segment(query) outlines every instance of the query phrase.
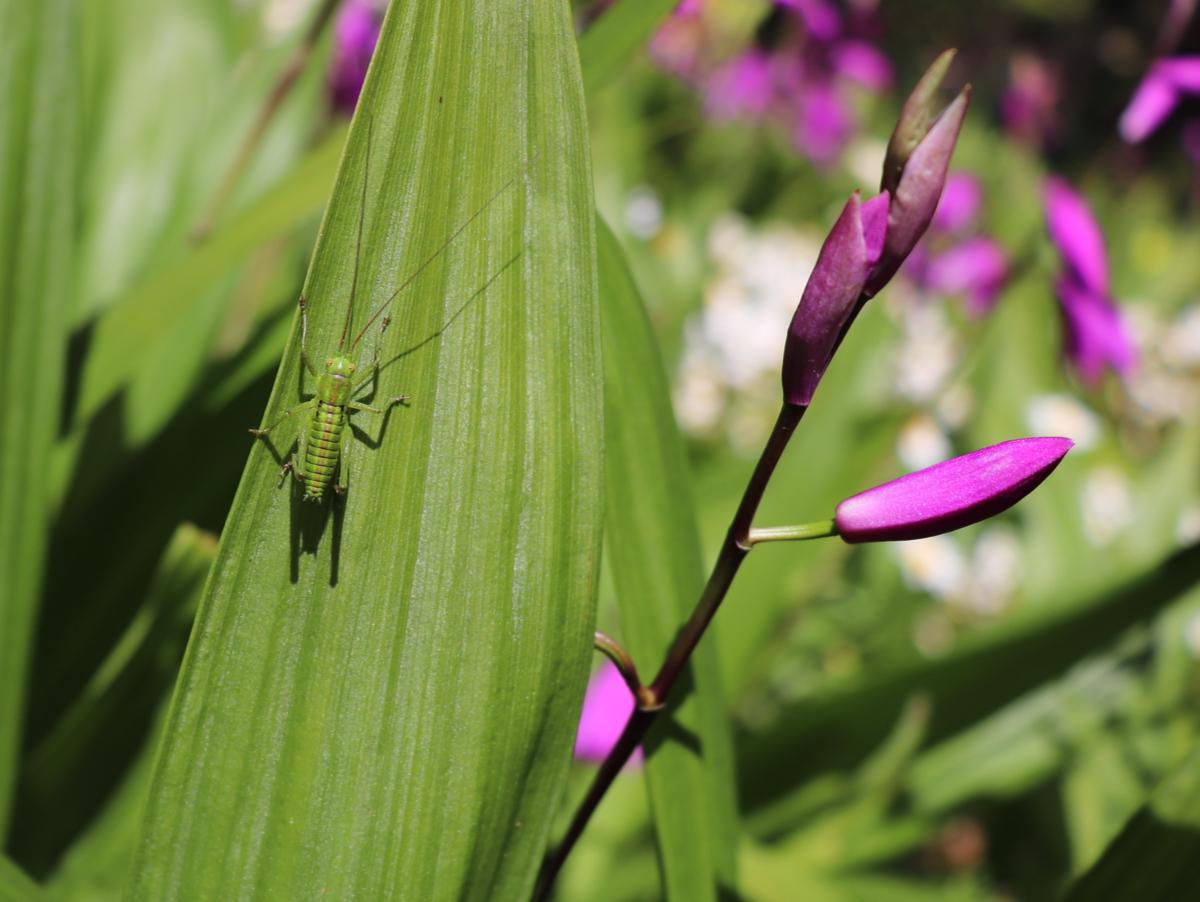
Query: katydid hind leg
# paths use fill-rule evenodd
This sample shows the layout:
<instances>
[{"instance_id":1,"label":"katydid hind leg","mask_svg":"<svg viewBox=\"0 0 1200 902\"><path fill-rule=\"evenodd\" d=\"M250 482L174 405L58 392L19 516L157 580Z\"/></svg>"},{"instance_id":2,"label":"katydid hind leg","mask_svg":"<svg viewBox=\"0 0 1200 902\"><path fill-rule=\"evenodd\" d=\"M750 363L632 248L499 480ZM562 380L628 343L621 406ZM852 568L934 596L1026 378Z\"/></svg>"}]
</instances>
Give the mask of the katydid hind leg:
<instances>
[{"instance_id":1,"label":"katydid hind leg","mask_svg":"<svg viewBox=\"0 0 1200 902\"><path fill-rule=\"evenodd\" d=\"M276 421L265 427L261 428L250 428L249 432L257 438L264 438L269 435L271 431L278 427L284 421L296 414L310 409L315 403L316 399L312 398L291 408L283 413Z\"/></svg>"},{"instance_id":2,"label":"katydid hind leg","mask_svg":"<svg viewBox=\"0 0 1200 902\"><path fill-rule=\"evenodd\" d=\"M339 457L337 479L335 486L335 493L340 496L344 496L347 492L349 487L350 467L349 459L350 455L350 450L353 444L351 437L352 431L348 424L339 437Z\"/></svg>"}]
</instances>

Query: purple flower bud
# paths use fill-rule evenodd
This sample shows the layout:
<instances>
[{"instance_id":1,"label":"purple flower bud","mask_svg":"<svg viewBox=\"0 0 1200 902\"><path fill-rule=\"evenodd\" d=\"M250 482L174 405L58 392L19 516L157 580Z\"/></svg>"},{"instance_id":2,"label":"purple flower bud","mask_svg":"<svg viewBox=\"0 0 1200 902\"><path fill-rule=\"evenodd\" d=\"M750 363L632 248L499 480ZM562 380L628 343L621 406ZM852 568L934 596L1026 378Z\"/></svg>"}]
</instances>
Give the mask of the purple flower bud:
<instances>
[{"instance_id":1,"label":"purple flower bud","mask_svg":"<svg viewBox=\"0 0 1200 902\"><path fill-rule=\"evenodd\" d=\"M899 150L895 155L891 143L884 169L883 186L891 195L886 238L882 256L865 289L867 297L874 296L897 271L927 229L939 204L949 165L969 103L970 89L969 84L920 137L910 153L902 154L918 131L910 122L906 122L912 97L905 107L892 139ZM922 94L928 73L913 95ZM913 118L928 122L927 111ZM943 55L930 71L938 68ZM903 133L905 137L898 142L896 136Z\"/></svg>"},{"instance_id":2,"label":"purple flower bud","mask_svg":"<svg viewBox=\"0 0 1200 902\"><path fill-rule=\"evenodd\" d=\"M574 754L577 759L600 762L604 760L618 740L635 707L634 697L614 664L606 661L600 670L595 673L589 682L577 731ZM631 760L640 764L642 754L639 748Z\"/></svg>"},{"instance_id":3,"label":"purple flower bud","mask_svg":"<svg viewBox=\"0 0 1200 902\"><path fill-rule=\"evenodd\" d=\"M1044 437L1006 441L935 465L868 490L839 503L834 520L839 533L847 543L919 539L952 531L1001 513L1026 496L1046 478L1074 444L1070 438Z\"/></svg>"},{"instance_id":4,"label":"purple flower bud","mask_svg":"<svg viewBox=\"0 0 1200 902\"><path fill-rule=\"evenodd\" d=\"M863 288L882 252L887 227L889 199L885 192L863 204L856 192L847 203L823 245L791 323L786 341L782 370L783 389L786 402L793 405L808 406L837 346L857 311Z\"/></svg>"},{"instance_id":5,"label":"purple flower bud","mask_svg":"<svg viewBox=\"0 0 1200 902\"><path fill-rule=\"evenodd\" d=\"M956 50L948 49L938 56L925 72L903 105L900 116L887 146L882 183L882 188L894 194L906 163L916 148L929 132L935 117L933 105L944 78L956 54Z\"/></svg>"},{"instance_id":6,"label":"purple flower bud","mask_svg":"<svg viewBox=\"0 0 1200 902\"><path fill-rule=\"evenodd\" d=\"M382 16L375 4L368 0L346 0L338 12L334 27L334 44L329 79L329 90L332 103L335 109L348 113L354 111L380 31Z\"/></svg>"}]
</instances>

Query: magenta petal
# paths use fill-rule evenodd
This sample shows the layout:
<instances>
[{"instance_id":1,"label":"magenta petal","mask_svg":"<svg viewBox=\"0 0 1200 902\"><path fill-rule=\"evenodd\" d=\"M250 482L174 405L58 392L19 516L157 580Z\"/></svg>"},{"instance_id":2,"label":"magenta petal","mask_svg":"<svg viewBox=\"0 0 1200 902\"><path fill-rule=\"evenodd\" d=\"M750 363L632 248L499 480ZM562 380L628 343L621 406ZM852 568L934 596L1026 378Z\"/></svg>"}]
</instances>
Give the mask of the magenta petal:
<instances>
[{"instance_id":1,"label":"magenta petal","mask_svg":"<svg viewBox=\"0 0 1200 902\"><path fill-rule=\"evenodd\" d=\"M981 315L989 311L1006 279L1008 267L1007 256L999 244L989 238L980 236L965 241L930 260L924 272L924 283L929 290L937 294L966 296L971 312Z\"/></svg>"},{"instance_id":2,"label":"magenta petal","mask_svg":"<svg viewBox=\"0 0 1200 902\"><path fill-rule=\"evenodd\" d=\"M1178 92L1174 85L1160 74L1157 68L1152 68L1140 84L1120 117L1118 128L1121 136L1127 143L1139 143L1158 129L1171 114L1178 103Z\"/></svg>"},{"instance_id":3,"label":"magenta petal","mask_svg":"<svg viewBox=\"0 0 1200 902\"><path fill-rule=\"evenodd\" d=\"M881 92L891 88L893 80L893 69L887 57L875 46L864 41L847 40L836 45L832 50L831 57L834 68L839 74L874 91Z\"/></svg>"},{"instance_id":4,"label":"magenta petal","mask_svg":"<svg viewBox=\"0 0 1200 902\"><path fill-rule=\"evenodd\" d=\"M1161 60L1153 67L1159 74L1163 78L1180 90L1189 93L1200 93L1200 56L1180 56Z\"/></svg>"},{"instance_id":5,"label":"magenta petal","mask_svg":"<svg viewBox=\"0 0 1200 902\"><path fill-rule=\"evenodd\" d=\"M575 757L582 760L603 761L616 743L634 709L634 698L617 668L610 662L606 661L600 670L595 673L589 682L578 727L574 753ZM633 760L640 761L641 753L638 749Z\"/></svg>"},{"instance_id":6,"label":"magenta petal","mask_svg":"<svg viewBox=\"0 0 1200 902\"><path fill-rule=\"evenodd\" d=\"M1064 328L1064 346L1065 354L1077 371L1084 382L1091 386L1096 385L1108 367L1121 374L1129 373L1137 365L1137 350L1116 306L1105 297L1097 296L1068 276L1063 276L1056 282L1056 292L1059 298Z\"/></svg>"},{"instance_id":7,"label":"magenta petal","mask_svg":"<svg viewBox=\"0 0 1200 902\"><path fill-rule=\"evenodd\" d=\"M868 490L839 503L834 520L843 539L849 543L917 539L937 535L970 525L1004 511L1027 495L1048 476L1074 444L1070 439L1045 437L1010 440L935 465Z\"/></svg>"},{"instance_id":8,"label":"magenta petal","mask_svg":"<svg viewBox=\"0 0 1200 902\"><path fill-rule=\"evenodd\" d=\"M948 176L931 224L935 228L945 232L956 232L969 226L977 216L982 203L983 187L977 177L967 172L957 171Z\"/></svg>"},{"instance_id":9,"label":"magenta petal","mask_svg":"<svg viewBox=\"0 0 1200 902\"><path fill-rule=\"evenodd\" d=\"M769 58L759 51L753 50L738 56L714 72L708 84L706 97L708 111L714 118L728 119L743 115L760 116L766 112L772 96L772 81Z\"/></svg>"},{"instance_id":10,"label":"magenta petal","mask_svg":"<svg viewBox=\"0 0 1200 902\"><path fill-rule=\"evenodd\" d=\"M334 43L329 74L329 88L334 108L348 112L354 110L378 38L381 22L373 5L367 0L348 0L338 12L334 27Z\"/></svg>"},{"instance_id":11,"label":"magenta petal","mask_svg":"<svg viewBox=\"0 0 1200 902\"><path fill-rule=\"evenodd\" d=\"M816 82L808 85L803 89L799 98L799 114L792 136L797 147L816 163L829 164L836 160L853 132L853 119L847 104L831 83Z\"/></svg>"},{"instance_id":12,"label":"magenta petal","mask_svg":"<svg viewBox=\"0 0 1200 902\"><path fill-rule=\"evenodd\" d=\"M827 42L836 38L841 29L841 18L835 6L825 0L775 0L775 4L780 7L790 9L798 14L810 36L822 42Z\"/></svg>"},{"instance_id":13,"label":"magenta petal","mask_svg":"<svg viewBox=\"0 0 1200 902\"><path fill-rule=\"evenodd\" d=\"M1063 179L1054 176L1047 178L1044 187L1045 216L1050 236L1078 282L1095 294L1107 296L1109 292L1109 275L1103 235L1086 201Z\"/></svg>"}]
</instances>

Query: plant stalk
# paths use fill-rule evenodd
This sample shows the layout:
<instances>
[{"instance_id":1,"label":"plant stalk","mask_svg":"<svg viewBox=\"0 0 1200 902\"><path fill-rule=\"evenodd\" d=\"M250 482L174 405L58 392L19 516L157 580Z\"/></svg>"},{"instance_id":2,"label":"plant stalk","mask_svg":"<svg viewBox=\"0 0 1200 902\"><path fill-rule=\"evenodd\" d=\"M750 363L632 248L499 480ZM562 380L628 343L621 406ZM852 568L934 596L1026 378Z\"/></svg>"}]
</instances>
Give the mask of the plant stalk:
<instances>
[{"instance_id":1,"label":"plant stalk","mask_svg":"<svg viewBox=\"0 0 1200 902\"><path fill-rule=\"evenodd\" d=\"M192 229L191 238L196 243L206 240L266 134L270 124L307 65L340 0L324 0L311 22L302 39L273 85L271 90L207 206L200 219Z\"/></svg>"},{"instance_id":2,"label":"plant stalk","mask_svg":"<svg viewBox=\"0 0 1200 902\"><path fill-rule=\"evenodd\" d=\"M616 744L601 765L584 799L577 810L562 841L545 863L533 896L535 902L547 899L559 872L607 791L659 715L673 687L723 601L742 562L752 547L751 524L771 476L807 407L784 403L731 523L715 564L694 611L674 641L661 668L649 688L658 707L635 709Z\"/></svg>"}]
</instances>

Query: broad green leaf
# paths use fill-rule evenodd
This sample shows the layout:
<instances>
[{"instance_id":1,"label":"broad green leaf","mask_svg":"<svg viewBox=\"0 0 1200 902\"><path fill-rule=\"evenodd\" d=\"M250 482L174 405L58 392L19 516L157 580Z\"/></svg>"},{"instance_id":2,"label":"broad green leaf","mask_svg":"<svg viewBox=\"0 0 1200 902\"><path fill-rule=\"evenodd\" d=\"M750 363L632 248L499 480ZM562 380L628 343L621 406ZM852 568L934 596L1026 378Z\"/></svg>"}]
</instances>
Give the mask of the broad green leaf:
<instances>
[{"instance_id":1,"label":"broad green leaf","mask_svg":"<svg viewBox=\"0 0 1200 902\"><path fill-rule=\"evenodd\" d=\"M606 506L606 548L617 596L624 639L645 680L651 679L703 589L702 558L689 486L687 460L675 422L661 356L637 290L615 237L600 219L598 242L605 380ZM668 898L685 900L713 899L735 889L734 852L737 846L737 811L733 785L732 745L722 692L715 636L708 636L697 650L687 677L676 690L688 697L664 715L647 740L646 776Z\"/></svg>"},{"instance_id":2,"label":"broad green leaf","mask_svg":"<svg viewBox=\"0 0 1200 902\"><path fill-rule=\"evenodd\" d=\"M76 4L61 0L42 3L8 2L0 5L0 398L0 558L0 808L0 845L6 833L24 698L28 650L40 587L49 519L49 458L60 408L67 324L71 302L76 181L78 57Z\"/></svg>"},{"instance_id":3,"label":"broad green leaf","mask_svg":"<svg viewBox=\"0 0 1200 902\"><path fill-rule=\"evenodd\" d=\"M916 691L928 692L933 706L929 736L933 742L958 732L1023 694L1062 674L1069 666L1094 651L1103 649L1130 625L1147 619L1194 587L1200 569L1200 545L1194 545L1169 557L1143 576L1106 593L1057 606L1031 609L989 630L971 635L943 658L913 661L833 688L818 697L787 705L769 727L745 737L738 751L740 786L748 810L768 804L822 770L851 768L882 740L889 726L888 716ZM791 752L799 747L808 750L799 767Z\"/></svg>"},{"instance_id":4,"label":"broad green leaf","mask_svg":"<svg viewBox=\"0 0 1200 902\"><path fill-rule=\"evenodd\" d=\"M17 865L4 855L0 855L0 902L35 902L48 898L47 894L26 874Z\"/></svg>"},{"instance_id":5,"label":"broad green leaf","mask_svg":"<svg viewBox=\"0 0 1200 902\"><path fill-rule=\"evenodd\" d=\"M622 0L603 13L578 41L585 88L589 94L602 87L626 67L635 53L644 45L654 30L679 2L679 0Z\"/></svg>"},{"instance_id":6,"label":"broad green leaf","mask_svg":"<svg viewBox=\"0 0 1200 902\"><path fill-rule=\"evenodd\" d=\"M1066 896L1066 902L1087 902L1104 899L1136 899L1140 902L1170 902L1195 896L1195 863L1200 851L1200 754L1193 754L1164 779L1151 798L1131 819L1093 867L1073 884Z\"/></svg>"},{"instance_id":7,"label":"broad green leaf","mask_svg":"<svg viewBox=\"0 0 1200 902\"><path fill-rule=\"evenodd\" d=\"M594 225L582 89L567 4L527 0L433 0L389 9L306 284L310 310L308 348L319 362L335 351L351 291L360 214L364 239L355 316L358 325L458 232L392 307L393 327L381 338L378 321L352 352L365 365L378 341L383 362L375 400L406 392L413 400L385 417L356 415L357 426L377 447L353 441L347 498L303 504L266 446L254 450L227 520L164 731L130 888L132 897L516 898L529 893L560 797L586 678L602 513L602 420ZM272 421L294 404L301 375L299 328L292 337L265 420ZM295 433L283 425L271 437L285 454Z\"/></svg>"},{"instance_id":8,"label":"broad green leaf","mask_svg":"<svg viewBox=\"0 0 1200 902\"><path fill-rule=\"evenodd\" d=\"M114 785L147 740L149 729L173 684L204 581L214 557L216 538L186 523L177 530L146 593L144 603L79 696L48 733L24 754L14 821L22 826L9 845L16 856L38 876L47 871L66 845L104 802Z\"/></svg>"}]
</instances>

